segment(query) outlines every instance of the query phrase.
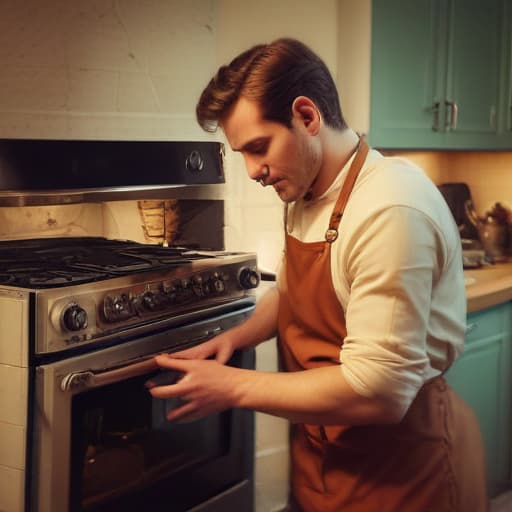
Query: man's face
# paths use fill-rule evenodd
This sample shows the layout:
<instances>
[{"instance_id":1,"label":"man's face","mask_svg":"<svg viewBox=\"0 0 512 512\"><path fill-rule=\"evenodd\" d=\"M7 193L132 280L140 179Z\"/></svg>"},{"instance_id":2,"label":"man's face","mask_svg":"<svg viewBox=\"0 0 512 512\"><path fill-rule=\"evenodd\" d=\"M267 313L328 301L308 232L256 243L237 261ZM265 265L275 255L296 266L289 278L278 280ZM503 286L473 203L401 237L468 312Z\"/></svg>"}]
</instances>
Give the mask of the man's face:
<instances>
[{"instance_id":1,"label":"man's face","mask_svg":"<svg viewBox=\"0 0 512 512\"><path fill-rule=\"evenodd\" d=\"M252 179L261 181L266 185L272 185L283 202L291 202L301 198L309 191L320 169L321 157L321 149L318 138L311 135L308 131L305 123L299 114L293 114L291 130L280 123L263 120L258 104L254 102L241 97L235 104L227 117L222 124L224 132L233 150L241 153L244 158L248 175Z\"/></svg>"}]
</instances>

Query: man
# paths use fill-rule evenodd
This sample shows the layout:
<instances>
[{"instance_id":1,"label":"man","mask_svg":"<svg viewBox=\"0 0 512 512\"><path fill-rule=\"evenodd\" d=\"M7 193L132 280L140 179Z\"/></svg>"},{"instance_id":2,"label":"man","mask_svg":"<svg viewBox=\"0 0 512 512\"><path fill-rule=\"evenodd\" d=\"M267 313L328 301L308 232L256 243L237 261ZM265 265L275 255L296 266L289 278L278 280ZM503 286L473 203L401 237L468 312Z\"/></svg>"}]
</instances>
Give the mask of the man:
<instances>
[{"instance_id":1,"label":"man","mask_svg":"<svg viewBox=\"0 0 512 512\"><path fill-rule=\"evenodd\" d=\"M334 83L323 61L301 42L283 38L270 44L255 46L221 68L203 92L197 107L198 122L209 132L220 126L233 150L241 152L250 178L265 186L272 186L287 206L285 258L277 287L264 296L247 322L199 346L176 355L156 357L158 365L183 372L183 378L175 385L150 388L153 397L180 397L186 402L167 416L171 420L189 420L231 407L248 408L287 418L293 423L290 437L292 462L290 510L309 512L481 512L487 509L482 446L478 426L473 415L441 377L462 349L465 325L465 302L460 241L455 223L438 190L418 168L401 158L384 158L345 124ZM280 358L286 372L266 373L223 366L234 350L253 346L278 334Z\"/></svg>"}]
</instances>

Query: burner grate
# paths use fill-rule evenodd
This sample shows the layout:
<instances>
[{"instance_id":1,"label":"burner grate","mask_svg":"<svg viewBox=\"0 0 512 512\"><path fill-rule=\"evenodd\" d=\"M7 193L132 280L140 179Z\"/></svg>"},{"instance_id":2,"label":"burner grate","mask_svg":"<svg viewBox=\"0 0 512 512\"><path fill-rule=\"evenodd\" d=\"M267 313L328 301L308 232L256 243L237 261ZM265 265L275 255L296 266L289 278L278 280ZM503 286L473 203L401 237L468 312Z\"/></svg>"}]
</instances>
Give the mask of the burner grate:
<instances>
[{"instance_id":1,"label":"burner grate","mask_svg":"<svg viewBox=\"0 0 512 512\"><path fill-rule=\"evenodd\" d=\"M186 247L165 247L141 244L135 242L112 240L94 237L79 238L35 239L0 242L0 284L34 288L56 287L83 283L148 271L188 265L195 259L204 259L212 256L194 252Z\"/></svg>"}]
</instances>

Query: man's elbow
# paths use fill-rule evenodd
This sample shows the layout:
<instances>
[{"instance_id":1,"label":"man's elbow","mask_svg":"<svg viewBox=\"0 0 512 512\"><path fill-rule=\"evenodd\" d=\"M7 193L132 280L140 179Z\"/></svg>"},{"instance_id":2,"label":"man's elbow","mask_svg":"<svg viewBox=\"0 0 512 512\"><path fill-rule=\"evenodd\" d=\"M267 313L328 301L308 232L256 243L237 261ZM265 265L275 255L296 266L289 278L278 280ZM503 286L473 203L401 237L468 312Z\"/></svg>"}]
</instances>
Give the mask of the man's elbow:
<instances>
[{"instance_id":1,"label":"man's elbow","mask_svg":"<svg viewBox=\"0 0 512 512\"><path fill-rule=\"evenodd\" d=\"M391 425L395 425L400 423L406 415L410 405L410 403L400 403L396 400L386 399L377 399L375 406L375 424Z\"/></svg>"}]
</instances>

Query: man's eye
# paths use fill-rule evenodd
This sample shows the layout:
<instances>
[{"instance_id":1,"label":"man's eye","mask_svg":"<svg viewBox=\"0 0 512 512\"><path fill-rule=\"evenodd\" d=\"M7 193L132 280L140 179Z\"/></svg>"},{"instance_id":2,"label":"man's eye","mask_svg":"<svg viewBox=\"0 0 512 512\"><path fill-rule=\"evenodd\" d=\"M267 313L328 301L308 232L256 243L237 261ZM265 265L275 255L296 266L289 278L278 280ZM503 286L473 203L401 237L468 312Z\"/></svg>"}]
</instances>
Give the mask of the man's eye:
<instances>
[{"instance_id":1,"label":"man's eye","mask_svg":"<svg viewBox=\"0 0 512 512\"><path fill-rule=\"evenodd\" d=\"M266 144L260 144L252 147L250 151L254 154L264 154L267 150L268 145Z\"/></svg>"}]
</instances>

